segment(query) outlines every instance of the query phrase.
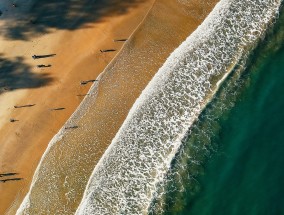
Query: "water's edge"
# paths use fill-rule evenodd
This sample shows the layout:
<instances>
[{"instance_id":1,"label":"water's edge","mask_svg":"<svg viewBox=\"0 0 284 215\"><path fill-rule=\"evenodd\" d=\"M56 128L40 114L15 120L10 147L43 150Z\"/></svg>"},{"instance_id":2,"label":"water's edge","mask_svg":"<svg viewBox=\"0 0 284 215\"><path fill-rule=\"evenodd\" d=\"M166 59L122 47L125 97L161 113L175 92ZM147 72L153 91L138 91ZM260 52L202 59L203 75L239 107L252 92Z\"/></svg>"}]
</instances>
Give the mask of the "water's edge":
<instances>
[{"instance_id":1,"label":"water's edge","mask_svg":"<svg viewBox=\"0 0 284 215\"><path fill-rule=\"evenodd\" d=\"M134 214L147 213L153 199L157 197L157 186L163 181L173 159L180 146L185 135L189 128L207 104L213 97L222 82L236 66L243 68L247 56L256 45L259 39L264 37L265 32L277 16L281 1L264 2L260 1L224 1L219 2L212 12L198 29L177 49L171 55L135 103L125 121L116 136L100 161L95 168L87 186L83 199L76 214L103 214L107 213L124 214Z\"/></svg>"},{"instance_id":2,"label":"water's edge","mask_svg":"<svg viewBox=\"0 0 284 215\"><path fill-rule=\"evenodd\" d=\"M247 95L247 91L252 91L253 87L260 87L253 85L253 81L262 74L264 76L264 69L262 68L264 63L269 64L267 60L280 58L275 56L283 46L284 30L284 8L282 7L280 12L280 16L273 28L269 29L266 37L252 53L249 58L244 72L238 68L235 70L221 87L212 102L209 103L205 109L200 115L198 120L191 128L171 166L171 169L167 175L167 179L162 188L162 198L158 201L153 201L153 214L189 214L187 213L199 214L206 211L203 207L199 209L202 200L209 198L209 191L205 192L202 190L209 184L214 184L212 176L216 176L215 181L221 180L226 164L223 165L219 163L220 167L215 166L216 174L212 174L213 169L211 169L211 174L207 174L208 168L212 162L220 157L226 157L226 162L231 162L230 158L225 156L223 150L230 144L234 145L235 135L229 132L226 136L231 135L231 140L224 141L220 138L224 136L224 131L230 124L229 122L236 118L232 112L236 111L236 106L246 100ZM212 186L210 195L218 195ZM232 204L225 207L234 209L233 202L227 201ZM265 83L258 91L262 91L267 87ZM210 196L215 203L217 205L217 198ZM205 206L211 213L210 203ZM240 126L240 130L244 130L245 124ZM239 189L235 187L230 187L231 191ZM244 116L243 121L247 121L248 116ZM276 70L273 75L277 75ZM241 115L238 112L234 114ZM236 178L239 176L236 172ZM234 151L238 151L237 147ZM194 211L190 210L194 207ZM256 101L260 98L255 98ZM207 193L208 196L204 197ZM244 146L244 144L238 144ZM241 166L241 164L236 165Z\"/></svg>"}]
</instances>

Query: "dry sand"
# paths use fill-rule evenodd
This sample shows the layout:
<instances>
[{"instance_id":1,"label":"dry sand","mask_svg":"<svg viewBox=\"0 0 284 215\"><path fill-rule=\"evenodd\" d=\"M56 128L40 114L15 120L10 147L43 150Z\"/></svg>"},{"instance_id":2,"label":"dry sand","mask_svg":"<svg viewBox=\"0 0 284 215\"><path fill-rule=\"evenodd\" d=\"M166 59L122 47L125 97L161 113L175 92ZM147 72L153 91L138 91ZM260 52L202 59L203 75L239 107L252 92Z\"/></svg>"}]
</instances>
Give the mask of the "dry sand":
<instances>
[{"instance_id":1,"label":"dry sand","mask_svg":"<svg viewBox=\"0 0 284 215\"><path fill-rule=\"evenodd\" d=\"M72 214L76 209L81 199L85 187L89 177L94 167L110 143L126 116L134 102L144 88L172 51L193 32L209 13L217 2L217 0L205 1L175 0L177 1L157 0L144 21L135 32L119 54L108 66L101 77L99 82L94 88L94 94L87 96L80 108L81 110L75 113L68 124L78 126L77 129L69 130L57 140L53 140L52 143L43 158L34 181L34 185L29 196L32 203L32 205L27 212L31 214L47 213L52 214Z\"/></svg>"},{"instance_id":2,"label":"dry sand","mask_svg":"<svg viewBox=\"0 0 284 215\"><path fill-rule=\"evenodd\" d=\"M0 174L6 172L13 172L19 174L8 177L1 177L0 179L11 178L23 178L23 180L0 183L0 214L14 214L27 191L36 167L49 142L75 110L82 100L87 92L91 84L81 86L80 81L96 78L115 55L118 52L102 53L98 50L113 48L118 50L123 46L121 42L114 43L112 39L128 38L133 31L142 20L155 0L118 1L114 0L102 1L78 0L71 3L67 0L60 4L58 1L38 0L32 9L33 1L27 1L21 5L20 0L16 8L12 7L11 1L1 0L0 9L4 13L0 17L0 105ZM56 53L53 57L34 60L30 57L34 54L52 54ZM27 104L37 104L32 107L14 109L13 105L25 105ZM50 68L36 68L37 64L52 64ZM66 109L55 111L49 109L62 107ZM20 121L10 122L10 117ZM76 6L80 9L72 9L70 5ZM35 24L28 23L31 20L36 20ZM13 89L5 90L5 86Z\"/></svg>"}]
</instances>

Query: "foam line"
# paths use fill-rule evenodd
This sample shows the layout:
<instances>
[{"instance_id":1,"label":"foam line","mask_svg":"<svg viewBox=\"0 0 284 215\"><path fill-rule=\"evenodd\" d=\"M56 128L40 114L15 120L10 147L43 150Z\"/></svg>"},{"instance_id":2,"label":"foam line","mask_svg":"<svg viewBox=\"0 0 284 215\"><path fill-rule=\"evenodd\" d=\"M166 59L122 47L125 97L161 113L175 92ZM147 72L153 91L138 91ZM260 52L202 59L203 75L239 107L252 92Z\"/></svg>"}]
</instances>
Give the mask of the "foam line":
<instances>
[{"instance_id":1,"label":"foam line","mask_svg":"<svg viewBox=\"0 0 284 215\"><path fill-rule=\"evenodd\" d=\"M191 35L173 52L148 85L134 104L122 126L116 135L111 144L95 168L90 178L81 203L77 210L76 214L146 214L149 210L151 202L156 195L157 187L163 180L177 151L181 145L181 141L192 124L206 105L212 98L222 82L233 69L235 65L241 62L250 52L264 35L266 30L277 16L282 0L221 0L199 28Z\"/></svg>"}]
</instances>

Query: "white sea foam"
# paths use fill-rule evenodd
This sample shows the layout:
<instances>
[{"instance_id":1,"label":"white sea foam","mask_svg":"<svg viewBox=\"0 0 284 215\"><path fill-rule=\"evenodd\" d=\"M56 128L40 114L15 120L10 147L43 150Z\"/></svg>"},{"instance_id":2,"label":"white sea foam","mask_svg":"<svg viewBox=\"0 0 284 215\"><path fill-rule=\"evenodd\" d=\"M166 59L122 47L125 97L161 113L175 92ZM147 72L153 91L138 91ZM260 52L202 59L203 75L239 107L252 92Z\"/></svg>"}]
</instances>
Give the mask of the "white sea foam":
<instances>
[{"instance_id":1,"label":"white sea foam","mask_svg":"<svg viewBox=\"0 0 284 215\"><path fill-rule=\"evenodd\" d=\"M254 48L259 39L264 35L265 31L277 16L281 2L280 0L221 0L199 28L173 52L134 104L125 121L102 158L95 168L87 186L81 203L76 213L81 214L146 214L153 198L155 197L158 184L163 180L178 149L186 133L201 111L212 98L217 90L220 84L240 61Z\"/></svg>"}]
</instances>

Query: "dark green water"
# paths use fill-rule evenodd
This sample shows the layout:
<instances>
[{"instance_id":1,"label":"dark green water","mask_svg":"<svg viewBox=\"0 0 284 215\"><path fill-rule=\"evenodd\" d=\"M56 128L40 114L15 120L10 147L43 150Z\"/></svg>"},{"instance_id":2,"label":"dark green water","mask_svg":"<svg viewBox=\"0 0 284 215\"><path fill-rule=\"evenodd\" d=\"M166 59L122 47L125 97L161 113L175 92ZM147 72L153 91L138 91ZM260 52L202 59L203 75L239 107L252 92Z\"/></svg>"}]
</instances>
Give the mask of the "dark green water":
<instances>
[{"instance_id":1,"label":"dark green water","mask_svg":"<svg viewBox=\"0 0 284 215\"><path fill-rule=\"evenodd\" d=\"M218 94L215 99L204 112L199 121L193 129L190 137L173 166L172 180L168 185L168 194L166 198L166 214L195 215L208 215L212 214L237 215L245 214L254 215L265 215L284 214L284 12L282 7L281 15L275 27L254 53L247 69L237 76L237 72Z\"/></svg>"},{"instance_id":2,"label":"dark green water","mask_svg":"<svg viewBox=\"0 0 284 215\"><path fill-rule=\"evenodd\" d=\"M220 143L223 147L222 152L215 156L213 160L208 163L205 168L205 176L200 178L200 182L202 189L191 203L181 214L284 214L284 51L283 49L269 60L268 65L264 66L261 73L258 77L253 77L253 82L242 98L236 105L229 115L227 120L221 122Z\"/></svg>"}]
</instances>

